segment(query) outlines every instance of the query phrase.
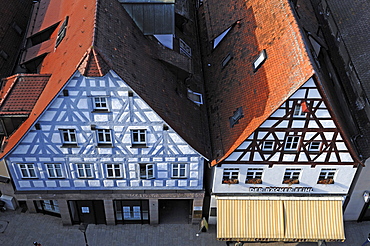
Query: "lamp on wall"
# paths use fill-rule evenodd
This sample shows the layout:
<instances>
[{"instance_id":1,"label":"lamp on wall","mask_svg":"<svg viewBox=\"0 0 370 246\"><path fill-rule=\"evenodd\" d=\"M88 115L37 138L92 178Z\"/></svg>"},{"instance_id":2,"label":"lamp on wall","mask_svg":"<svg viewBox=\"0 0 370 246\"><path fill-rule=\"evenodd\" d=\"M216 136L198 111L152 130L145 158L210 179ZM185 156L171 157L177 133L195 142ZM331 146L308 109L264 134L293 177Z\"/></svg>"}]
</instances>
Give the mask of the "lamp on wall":
<instances>
[{"instance_id":1,"label":"lamp on wall","mask_svg":"<svg viewBox=\"0 0 370 246\"><path fill-rule=\"evenodd\" d=\"M364 191L363 196L365 203L367 203L369 201L370 193L369 191Z\"/></svg>"}]
</instances>

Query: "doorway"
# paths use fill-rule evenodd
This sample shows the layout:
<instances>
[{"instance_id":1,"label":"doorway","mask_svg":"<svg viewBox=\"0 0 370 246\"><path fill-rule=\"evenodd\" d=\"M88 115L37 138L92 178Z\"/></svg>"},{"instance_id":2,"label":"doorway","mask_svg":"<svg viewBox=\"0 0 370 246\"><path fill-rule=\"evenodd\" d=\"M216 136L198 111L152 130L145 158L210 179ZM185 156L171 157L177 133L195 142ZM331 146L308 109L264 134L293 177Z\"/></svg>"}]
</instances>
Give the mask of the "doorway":
<instances>
[{"instance_id":1,"label":"doorway","mask_svg":"<svg viewBox=\"0 0 370 246\"><path fill-rule=\"evenodd\" d=\"M192 213L192 200L182 199L178 199L176 200L159 200L159 223L164 224L186 224L191 223Z\"/></svg>"},{"instance_id":2,"label":"doorway","mask_svg":"<svg viewBox=\"0 0 370 246\"><path fill-rule=\"evenodd\" d=\"M105 216L104 205L103 201L99 200L87 200L83 201L68 201L69 208L72 221L73 224L78 224L82 223L91 224L106 224L106 220Z\"/></svg>"}]
</instances>

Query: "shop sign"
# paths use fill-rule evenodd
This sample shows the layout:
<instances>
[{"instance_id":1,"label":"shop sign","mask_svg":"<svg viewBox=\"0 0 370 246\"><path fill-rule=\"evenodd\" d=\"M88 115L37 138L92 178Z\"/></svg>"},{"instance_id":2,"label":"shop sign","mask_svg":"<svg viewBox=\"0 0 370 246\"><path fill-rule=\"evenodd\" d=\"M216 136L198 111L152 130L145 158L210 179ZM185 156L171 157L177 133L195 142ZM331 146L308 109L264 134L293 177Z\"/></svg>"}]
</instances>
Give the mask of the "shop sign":
<instances>
[{"instance_id":1,"label":"shop sign","mask_svg":"<svg viewBox=\"0 0 370 246\"><path fill-rule=\"evenodd\" d=\"M312 187L250 187L249 190L251 192L258 192L277 193L289 193L293 192L298 193L306 193L314 191Z\"/></svg>"}]
</instances>

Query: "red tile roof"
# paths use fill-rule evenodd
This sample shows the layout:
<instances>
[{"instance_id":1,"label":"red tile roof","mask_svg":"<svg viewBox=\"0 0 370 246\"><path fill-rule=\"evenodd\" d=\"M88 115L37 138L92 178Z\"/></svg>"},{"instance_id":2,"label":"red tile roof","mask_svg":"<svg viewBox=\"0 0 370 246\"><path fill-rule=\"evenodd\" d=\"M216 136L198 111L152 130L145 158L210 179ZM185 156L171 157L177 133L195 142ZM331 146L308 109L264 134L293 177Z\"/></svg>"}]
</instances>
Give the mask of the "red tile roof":
<instances>
[{"instance_id":1,"label":"red tile roof","mask_svg":"<svg viewBox=\"0 0 370 246\"><path fill-rule=\"evenodd\" d=\"M194 149L205 156L210 156L209 138L207 132L206 110L204 106L198 106L184 96L180 97L178 93L179 84L177 75L161 62L158 54L163 49L157 43L143 35L117 0L73 0L63 1L41 0L35 9L31 22L31 27L28 34L28 38L58 23L58 26L51 36L48 42L55 43L59 29L66 17L69 17L65 36L58 46L47 54L39 67L39 74L51 74L49 80L26 121L12 134L4 145L4 150L0 155L0 159L8 154L62 89L77 69L87 76L102 76L111 68L141 97L186 141L191 144ZM34 56L41 54L41 48L32 47ZM26 58L32 60L32 54Z\"/></svg>"},{"instance_id":2,"label":"red tile roof","mask_svg":"<svg viewBox=\"0 0 370 246\"><path fill-rule=\"evenodd\" d=\"M50 77L49 75L24 74L16 75L3 80L4 85L1 91L0 98L1 98L0 105L0 115L19 114L29 114L32 110Z\"/></svg>"},{"instance_id":3,"label":"red tile roof","mask_svg":"<svg viewBox=\"0 0 370 246\"><path fill-rule=\"evenodd\" d=\"M288 98L305 82L315 73L308 55L298 26L294 17L288 0L269 0L267 4L266 0L252 0L248 1L236 0L226 0L220 5L218 0L204 0L204 7L205 20L212 21L205 26L212 29L207 31L209 37L216 37L221 33L223 28L240 19L240 25L235 25L214 51L206 53L205 61L206 65L205 72L208 104L209 106L212 142L214 147L213 160L212 164L216 165L228 156ZM267 59L261 67L254 73L252 64L263 49L267 51ZM234 127L230 127L229 118L239 106L243 109L244 116ZM228 64L223 68L221 64L223 59L227 54L231 54L232 58ZM218 20L217 24L212 20Z\"/></svg>"}]
</instances>

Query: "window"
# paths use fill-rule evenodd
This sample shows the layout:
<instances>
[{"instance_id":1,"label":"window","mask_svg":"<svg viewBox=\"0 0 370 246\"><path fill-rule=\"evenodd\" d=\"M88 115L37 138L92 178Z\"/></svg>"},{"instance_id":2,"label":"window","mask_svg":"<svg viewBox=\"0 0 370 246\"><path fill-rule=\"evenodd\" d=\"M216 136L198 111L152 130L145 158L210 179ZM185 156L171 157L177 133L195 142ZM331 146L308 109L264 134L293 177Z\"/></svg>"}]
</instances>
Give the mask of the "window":
<instances>
[{"instance_id":1,"label":"window","mask_svg":"<svg viewBox=\"0 0 370 246\"><path fill-rule=\"evenodd\" d=\"M60 164L53 163L51 164L46 164L46 166L49 178L62 178L64 177L62 169L62 165Z\"/></svg>"},{"instance_id":2,"label":"window","mask_svg":"<svg viewBox=\"0 0 370 246\"><path fill-rule=\"evenodd\" d=\"M263 49L253 63L253 69L255 73L262 65L265 61L267 58L267 54L265 48L264 51Z\"/></svg>"},{"instance_id":3,"label":"window","mask_svg":"<svg viewBox=\"0 0 370 246\"><path fill-rule=\"evenodd\" d=\"M236 124L238 124L240 119L244 117L242 109L242 107L238 107L240 108L237 108L237 110L233 112L233 116L229 117L230 127L232 127Z\"/></svg>"},{"instance_id":4,"label":"window","mask_svg":"<svg viewBox=\"0 0 370 246\"><path fill-rule=\"evenodd\" d=\"M299 174L300 176L301 169L293 168L289 168L291 169L286 169L284 176L283 184L299 184Z\"/></svg>"},{"instance_id":5,"label":"window","mask_svg":"<svg viewBox=\"0 0 370 246\"><path fill-rule=\"evenodd\" d=\"M264 141L263 144L262 149L265 151L269 151L273 150L274 145L274 141Z\"/></svg>"},{"instance_id":6,"label":"window","mask_svg":"<svg viewBox=\"0 0 370 246\"><path fill-rule=\"evenodd\" d=\"M231 54L227 54L227 56L223 59L221 65L222 63L222 67L225 67L229 62L232 58Z\"/></svg>"},{"instance_id":7,"label":"window","mask_svg":"<svg viewBox=\"0 0 370 246\"><path fill-rule=\"evenodd\" d=\"M93 178L93 164L77 164L78 179L79 178Z\"/></svg>"},{"instance_id":8,"label":"window","mask_svg":"<svg viewBox=\"0 0 370 246\"><path fill-rule=\"evenodd\" d=\"M93 103L94 111L104 112L108 112L109 110L108 106L107 97L94 97L93 99Z\"/></svg>"},{"instance_id":9,"label":"window","mask_svg":"<svg viewBox=\"0 0 370 246\"><path fill-rule=\"evenodd\" d=\"M320 151L321 146L321 142L319 141L314 141L310 143L309 146L309 151Z\"/></svg>"},{"instance_id":10,"label":"window","mask_svg":"<svg viewBox=\"0 0 370 246\"><path fill-rule=\"evenodd\" d=\"M132 145L135 146L146 146L146 130L142 129L137 129L139 130L131 130L131 135Z\"/></svg>"},{"instance_id":11,"label":"window","mask_svg":"<svg viewBox=\"0 0 370 246\"><path fill-rule=\"evenodd\" d=\"M172 164L172 178L186 178L187 176L186 164Z\"/></svg>"},{"instance_id":12,"label":"window","mask_svg":"<svg viewBox=\"0 0 370 246\"><path fill-rule=\"evenodd\" d=\"M248 184L261 184L262 182L262 177L263 169L261 168L248 168L245 183Z\"/></svg>"},{"instance_id":13,"label":"window","mask_svg":"<svg viewBox=\"0 0 370 246\"><path fill-rule=\"evenodd\" d=\"M295 105L293 113L293 116L298 117L304 117L305 115L305 114L302 110L302 105L300 104L296 104L298 105Z\"/></svg>"},{"instance_id":14,"label":"window","mask_svg":"<svg viewBox=\"0 0 370 246\"><path fill-rule=\"evenodd\" d=\"M66 33L66 29L68 22L68 18L69 20L68 15L62 24L59 30L57 35L55 47L57 47L63 39L65 37Z\"/></svg>"},{"instance_id":15,"label":"window","mask_svg":"<svg viewBox=\"0 0 370 246\"><path fill-rule=\"evenodd\" d=\"M300 137L296 136L288 136L286 140L285 147L284 149L287 150L296 150L298 149L298 145L299 143Z\"/></svg>"},{"instance_id":16,"label":"window","mask_svg":"<svg viewBox=\"0 0 370 246\"><path fill-rule=\"evenodd\" d=\"M319 175L318 184L334 184L334 176L336 172L336 169L322 169Z\"/></svg>"},{"instance_id":17,"label":"window","mask_svg":"<svg viewBox=\"0 0 370 246\"><path fill-rule=\"evenodd\" d=\"M59 131L61 131L63 143L65 145L77 145L76 130L74 129L62 129Z\"/></svg>"},{"instance_id":18,"label":"window","mask_svg":"<svg viewBox=\"0 0 370 246\"><path fill-rule=\"evenodd\" d=\"M107 178L123 178L123 173L121 164L106 164L106 168Z\"/></svg>"},{"instance_id":19,"label":"window","mask_svg":"<svg viewBox=\"0 0 370 246\"><path fill-rule=\"evenodd\" d=\"M35 169L34 164L19 164L19 167L21 172L22 178L37 178Z\"/></svg>"},{"instance_id":20,"label":"window","mask_svg":"<svg viewBox=\"0 0 370 246\"><path fill-rule=\"evenodd\" d=\"M112 144L111 130L109 129L97 129L98 145L107 145L111 146Z\"/></svg>"},{"instance_id":21,"label":"window","mask_svg":"<svg viewBox=\"0 0 370 246\"><path fill-rule=\"evenodd\" d=\"M153 179L154 177L154 165L152 164L139 164L140 170L140 179Z\"/></svg>"},{"instance_id":22,"label":"window","mask_svg":"<svg viewBox=\"0 0 370 246\"><path fill-rule=\"evenodd\" d=\"M225 184L235 184L239 183L238 176L239 178L239 168L225 168L223 172L223 178L222 183Z\"/></svg>"},{"instance_id":23,"label":"window","mask_svg":"<svg viewBox=\"0 0 370 246\"><path fill-rule=\"evenodd\" d=\"M213 49L215 49L218 45L224 38L231 29L233 27L231 26L218 36L214 39L213 44Z\"/></svg>"},{"instance_id":24,"label":"window","mask_svg":"<svg viewBox=\"0 0 370 246\"><path fill-rule=\"evenodd\" d=\"M202 94L191 91L193 90L188 89L188 91L187 95L190 100L197 104L203 104Z\"/></svg>"},{"instance_id":25,"label":"window","mask_svg":"<svg viewBox=\"0 0 370 246\"><path fill-rule=\"evenodd\" d=\"M184 41L181 39L179 39L180 49L180 54L182 54L188 56L190 59L192 55L192 51L189 45L186 44L185 41Z\"/></svg>"}]
</instances>

